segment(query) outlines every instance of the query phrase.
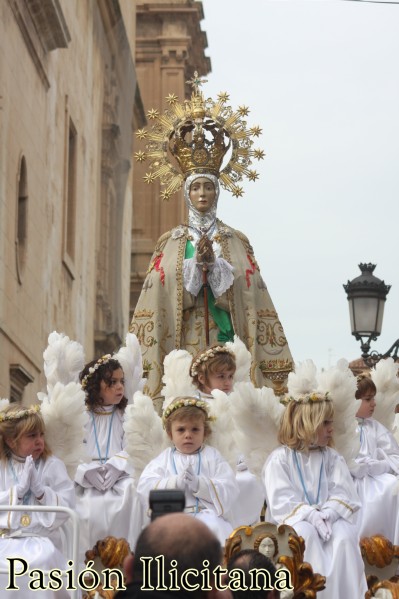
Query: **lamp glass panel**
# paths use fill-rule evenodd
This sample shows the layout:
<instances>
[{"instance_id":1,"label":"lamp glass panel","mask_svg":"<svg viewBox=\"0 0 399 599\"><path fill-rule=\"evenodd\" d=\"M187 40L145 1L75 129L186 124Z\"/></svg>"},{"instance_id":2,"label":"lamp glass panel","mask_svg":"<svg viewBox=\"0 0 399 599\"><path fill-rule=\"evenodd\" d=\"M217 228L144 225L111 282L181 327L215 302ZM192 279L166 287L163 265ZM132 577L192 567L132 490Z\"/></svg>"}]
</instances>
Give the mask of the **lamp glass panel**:
<instances>
[{"instance_id":1,"label":"lamp glass panel","mask_svg":"<svg viewBox=\"0 0 399 599\"><path fill-rule=\"evenodd\" d=\"M382 318L378 318L379 299L377 298L358 297L351 300L353 305L352 310L353 314L352 329L352 333L356 332L361 335L380 334L381 330Z\"/></svg>"},{"instance_id":2,"label":"lamp glass panel","mask_svg":"<svg viewBox=\"0 0 399 599\"><path fill-rule=\"evenodd\" d=\"M384 311L385 301L380 299L379 302L379 309L377 319L377 329L379 333L381 332L382 328L383 317Z\"/></svg>"}]
</instances>

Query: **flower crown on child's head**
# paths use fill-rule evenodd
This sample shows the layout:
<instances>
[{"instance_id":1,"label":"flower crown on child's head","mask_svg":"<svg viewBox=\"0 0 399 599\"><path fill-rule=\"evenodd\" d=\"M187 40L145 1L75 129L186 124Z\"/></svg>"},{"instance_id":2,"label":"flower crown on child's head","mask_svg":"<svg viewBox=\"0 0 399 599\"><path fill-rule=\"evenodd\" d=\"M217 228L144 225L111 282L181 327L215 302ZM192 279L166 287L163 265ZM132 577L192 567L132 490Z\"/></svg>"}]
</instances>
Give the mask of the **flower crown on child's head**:
<instances>
[{"instance_id":1,"label":"flower crown on child's head","mask_svg":"<svg viewBox=\"0 0 399 599\"><path fill-rule=\"evenodd\" d=\"M81 385L82 389L85 389L87 385L88 381L98 368L104 364L105 364L111 360L112 358L111 354L106 354L99 358L95 364L91 367L89 369L88 373L83 377L81 381Z\"/></svg>"},{"instance_id":2,"label":"flower crown on child's head","mask_svg":"<svg viewBox=\"0 0 399 599\"><path fill-rule=\"evenodd\" d=\"M23 408L19 410L14 412L6 413L0 411L0 422L8 421L17 420L31 416L40 412L40 406L38 403L27 408Z\"/></svg>"},{"instance_id":3,"label":"flower crown on child's head","mask_svg":"<svg viewBox=\"0 0 399 599\"><path fill-rule=\"evenodd\" d=\"M178 397L171 402L163 412L162 419L164 424L170 415L177 410L184 407L195 407L202 410L206 416L205 420L210 421L214 419L209 415L209 406L208 402L198 399L194 397Z\"/></svg>"},{"instance_id":4,"label":"flower crown on child's head","mask_svg":"<svg viewBox=\"0 0 399 599\"><path fill-rule=\"evenodd\" d=\"M203 351L198 357L196 357L191 366L190 372L192 377L198 376L198 366L202 363L207 361L212 358L214 358L217 354L222 353L230 354L234 356L233 352L225 346L219 345L221 346L215 346Z\"/></svg>"},{"instance_id":5,"label":"flower crown on child's head","mask_svg":"<svg viewBox=\"0 0 399 599\"><path fill-rule=\"evenodd\" d=\"M332 401L329 396L329 392L323 393L314 391L306 394L302 394L294 396L289 396L284 399L284 403L288 404L289 402L294 401L298 403L320 403L326 401Z\"/></svg>"}]
</instances>

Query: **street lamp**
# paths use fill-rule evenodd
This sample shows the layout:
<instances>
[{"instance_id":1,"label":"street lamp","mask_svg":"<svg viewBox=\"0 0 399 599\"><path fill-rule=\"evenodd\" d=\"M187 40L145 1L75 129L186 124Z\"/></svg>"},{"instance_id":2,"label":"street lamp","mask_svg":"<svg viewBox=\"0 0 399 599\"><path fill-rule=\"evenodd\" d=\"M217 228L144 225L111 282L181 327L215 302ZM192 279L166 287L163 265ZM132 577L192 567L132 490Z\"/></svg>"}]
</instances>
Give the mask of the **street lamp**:
<instances>
[{"instance_id":1,"label":"street lamp","mask_svg":"<svg viewBox=\"0 0 399 599\"><path fill-rule=\"evenodd\" d=\"M349 306L352 335L361 343L362 357L366 365L370 367L381 359L391 356L396 360L399 348L399 338L386 353L381 354L374 350L370 353L370 342L377 339L381 332L384 308L386 297L391 287L381 280L374 276L373 272L376 265L369 263L367 264L363 263L358 265L362 274L343 286L347 294Z\"/></svg>"}]
</instances>

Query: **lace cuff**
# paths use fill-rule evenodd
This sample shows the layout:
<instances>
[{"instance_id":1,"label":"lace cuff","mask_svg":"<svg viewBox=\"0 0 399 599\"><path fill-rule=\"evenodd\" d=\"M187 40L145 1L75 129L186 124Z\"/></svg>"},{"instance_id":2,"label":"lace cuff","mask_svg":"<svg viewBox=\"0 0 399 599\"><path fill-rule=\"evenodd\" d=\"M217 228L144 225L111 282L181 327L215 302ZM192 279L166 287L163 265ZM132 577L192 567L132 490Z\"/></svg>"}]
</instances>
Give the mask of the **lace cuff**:
<instances>
[{"instance_id":1,"label":"lace cuff","mask_svg":"<svg viewBox=\"0 0 399 599\"><path fill-rule=\"evenodd\" d=\"M230 288L234 281L234 277L233 273L234 269L224 258L217 257L213 265L209 265L208 276L208 282L215 298L217 298ZM202 286L202 266L197 262L195 257L184 260L183 267L183 283L186 290L193 295L197 296Z\"/></svg>"},{"instance_id":2,"label":"lace cuff","mask_svg":"<svg viewBox=\"0 0 399 599\"><path fill-rule=\"evenodd\" d=\"M215 298L217 298L227 291L230 288L234 281L234 277L233 273L234 269L224 258L218 257L210 268L208 274L208 281Z\"/></svg>"},{"instance_id":3,"label":"lace cuff","mask_svg":"<svg viewBox=\"0 0 399 599\"><path fill-rule=\"evenodd\" d=\"M202 286L202 269L200 264L198 264L195 257L191 257L193 258L184 259L183 266L183 280L184 288L190 293L195 296L197 296Z\"/></svg>"}]
</instances>

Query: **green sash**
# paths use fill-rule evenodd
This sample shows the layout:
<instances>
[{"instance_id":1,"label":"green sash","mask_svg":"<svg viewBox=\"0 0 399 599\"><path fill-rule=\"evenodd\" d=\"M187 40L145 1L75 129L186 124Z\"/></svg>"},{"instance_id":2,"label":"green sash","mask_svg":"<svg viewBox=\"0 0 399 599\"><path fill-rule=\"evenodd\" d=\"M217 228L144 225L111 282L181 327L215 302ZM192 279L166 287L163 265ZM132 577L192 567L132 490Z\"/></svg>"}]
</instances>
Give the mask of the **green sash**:
<instances>
[{"instance_id":1,"label":"green sash","mask_svg":"<svg viewBox=\"0 0 399 599\"><path fill-rule=\"evenodd\" d=\"M209 285L207 289L208 304L209 310L213 318L213 319L219 330L217 338L219 342L234 341L234 332L231 321L230 314L221 308L215 305L215 299ZM185 252L185 258L192 258L195 253L195 248L189 239L187 240Z\"/></svg>"}]
</instances>

